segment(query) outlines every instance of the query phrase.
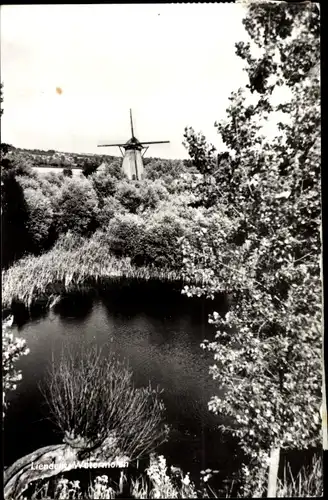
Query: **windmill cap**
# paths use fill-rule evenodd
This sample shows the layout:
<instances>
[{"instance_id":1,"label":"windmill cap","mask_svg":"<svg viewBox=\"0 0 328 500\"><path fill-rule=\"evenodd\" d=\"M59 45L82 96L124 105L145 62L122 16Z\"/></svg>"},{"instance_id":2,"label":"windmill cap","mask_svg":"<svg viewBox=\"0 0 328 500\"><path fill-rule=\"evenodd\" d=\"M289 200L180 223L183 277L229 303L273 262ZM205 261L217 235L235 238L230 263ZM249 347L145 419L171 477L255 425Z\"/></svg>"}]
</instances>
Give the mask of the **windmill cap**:
<instances>
[{"instance_id":1,"label":"windmill cap","mask_svg":"<svg viewBox=\"0 0 328 500\"><path fill-rule=\"evenodd\" d=\"M130 146L138 146L142 148L142 144L134 137L133 137L125 143L127 144L125 145Z\"/></svg>"}]
</instances>

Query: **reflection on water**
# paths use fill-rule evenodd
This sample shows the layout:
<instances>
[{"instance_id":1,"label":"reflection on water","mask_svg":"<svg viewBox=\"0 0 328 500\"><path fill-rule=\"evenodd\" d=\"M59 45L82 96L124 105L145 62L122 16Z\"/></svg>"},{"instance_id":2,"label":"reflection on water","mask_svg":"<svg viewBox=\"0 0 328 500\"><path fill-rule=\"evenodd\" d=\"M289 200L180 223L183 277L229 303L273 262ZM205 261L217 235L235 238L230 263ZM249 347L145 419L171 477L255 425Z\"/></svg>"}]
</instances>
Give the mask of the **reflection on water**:
<instances>
[{"instance_id":1,"label":"reflection on water","mask_svg":"<svg viewBox=\"0 0 328 500\"><path fill-rule=\"evenodd\" d=\"M64 339L73 338L110 347L119 357L128 360L134 374L134 379L137 386L152 384L165 390L162 395L167 409L167 419L172 428L170 441L161 447L170 462L192 473L208 467L215 469L233 467L235 451L231 443L226 443L217 429L219 419L208 411L207 404L211 396L218 393L215 383L208 374L209 365L213 363L212 355L203 351L200 346L202 339L213 337L214 331L207 322L207 314L212 310L222 310L226 307L223 301L214 304L198 300L187 299L171 287L148 284L126 287L114 286L104 294L93 299L89 297L67 297L53 308L45 317L33 320L16 330L20 336L26 339L31 352L18 363L23 372L23 379L16 391L10 395L10 408L6 420L4 457L6 465L41 446L60 441L48 419L47 409L38 388L38 383L43 380L53 353L59 353Z\"/></svg>"}]
</instances>

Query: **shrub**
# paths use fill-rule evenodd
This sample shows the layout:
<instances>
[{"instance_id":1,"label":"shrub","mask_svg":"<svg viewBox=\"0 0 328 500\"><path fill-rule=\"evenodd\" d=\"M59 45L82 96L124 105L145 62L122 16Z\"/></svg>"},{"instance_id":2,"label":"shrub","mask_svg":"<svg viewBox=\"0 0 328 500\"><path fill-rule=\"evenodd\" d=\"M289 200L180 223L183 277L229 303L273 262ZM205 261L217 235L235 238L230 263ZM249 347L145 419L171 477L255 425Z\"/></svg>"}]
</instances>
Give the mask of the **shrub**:
<instances>
[{"instance_id":1,"label":"shrub","mask_svg":"<svg viewBox=\"0 0 328 500\"><path fill-rule=\"evenodd\" d=\"M86 178L92 175L96 172L99 166L100 165L96 162L85 163L82 167L82 173Z\"/></svg>"},{"instance_id":2,"label":"shrub","mask_svg":"<svg viewBox=\"0 0 328 500\"><path fill-rule=\"evenodd\" d=\"M106 240L111 251L117 256L129 256L133 258L140 253L140 246L145 225L143 220L137 214L118 214L109 222Z\"/></svg>"},{"instance_id":3,"label":"shrub","mask_svg":"<svg viewBox=\"0 0 328 500\"><path fill-rule=\"evenodd\" d=\"M123 206L132 213L137 213L137 211L142 211L148 208L155 209L160 200L168 198L168 192L162 182L157 180L157 181L146 180L142 181L127 181L123 180L118 184L116 196Z\"/></svg>"},{"instance_id":4,"label":"shrub","mask_svg":"<svg viewBox=\"0 0 328 500\"><path fill-rule=\"evenodd\" d=\"M62 172L58 171L58 173L52 172L48 172L42 176L42 180L47 182L52 186L57 186L58 188L61 187L64 181L64 176Z\"/></svg>"},{"instance_id":5,"label":"shrub","mask_svg":"<svg viewBox=\"0 0 328 500\"><path fill-rule=\"evenodd\" d=\"M154 180L160 180L166 183L172 182L172 180L177 179L180 175L186 171L186 169L182 160L170 160L158 159L150 158L145 167L145 174L147 179Z\"/></svg>"},{"instance_id":6,"label":"shrub","mask_svg":"<svg viewBox=\"0 0 328 500\"><path fill-rule=\"evenodd\" d=\"M50 200L44 195L40 189L28 188L24 190L25 199L27 204L28 217L27 226L28 233L29 233L33 251L38 253L47 247L51 227L53 220L53 212Z\"/></svg>"},{"instance_id":7,"label":"shrub","mask_svg":"<svg viewBox=\"0 0 328 500\"><path fill-rule=\"evenodd\" d=\"M111 162L106 165L106 172L111 175L118 180L122 180L122 179L126 178L126 176L122 169L122 160L118 158L111 161Z\"/></svg>"},{"instance_id":8,"label":"shrub","mask_svg":"<svg viewBox=\"0 0 328 500\"><path fill-rule=\"evenodd\" d=\"M115 194L117 187L117 179L106 171L99 171L101 172L96 172L90 176L90 179L99 199L100 203L102 204L104 199Z\"/></svg>"},{"instance_id":9,"label":"shrub","mask_svg":"<svg viewBox=\"0 0 328 500\"><path fill-rule=\"evenodd\" d=\"M24 196L24 192L15 175L15 169L8 168L2 170L1 175L1 212L2 233L1 244L2 266L6 267L10 265L15 261L31 250L31 243L27 228L28 218L28 210L26 201Z\"/></svg>"},{"instance_id":10,"label":"shrub","mask_svg":"<svg viewBox=\"0 0 328 500\"><path fill-rule=\"evenodd\" d=\"M65 232L69 230L79 234L85 235L95 230L98 212L98 202L96 193L91 184L87 179L79 178L74 180L67 177L54 202L54 206L56 226L58 233Z\"/></svg>"},{"instance_id":11,"label":"shrub","mask_svg":"<svg viewBox=\"0 0 328 500\"><path fill-rule=\"evenodd\" d=\"M67 177L72 177L73 175L72 169L68 167L65 167L63 170L63 175Z\"/></svg>"},{"instance_id":12,"label":"shrub","mask_svg":"<svg viewBox=\"0 0 328 500\"><path fill-rule=\"evenodd\" d=\"M122 214L127 212L126 208L121 204L119 200L113 196L109 196L103 199L103 203L99 211L98 218L98 222L100 227L107 228L109 222L113 219L115 215Z\"/></svg>"},{"instance_id":13,"label":"shrub","mask_svg":"<svg viewBox=\"0 0 328 500\"><path fill-rule=\"evenodd\" d=\"M123 180L118 184L116 196L122 205L131 213L135 214L143 202L141 190L140 190L138 181L134 182L126 181L128 180Z\"/></svg>"},{"instance_id":14,"label":"shrub","mask_svg":"<svg viewBox=\"0 0 328 500\"><path fill-rule=\"evenodd\" d=\"M132 263L139 265L154 265L158 267L167 267L171 269L179 269L182 264L182 255L181 246L179 240L185 233L183 220L173 213L160 211L147 219L145 230L140 236L139 250L132 260Z\"/></svg>"}]
</instances>

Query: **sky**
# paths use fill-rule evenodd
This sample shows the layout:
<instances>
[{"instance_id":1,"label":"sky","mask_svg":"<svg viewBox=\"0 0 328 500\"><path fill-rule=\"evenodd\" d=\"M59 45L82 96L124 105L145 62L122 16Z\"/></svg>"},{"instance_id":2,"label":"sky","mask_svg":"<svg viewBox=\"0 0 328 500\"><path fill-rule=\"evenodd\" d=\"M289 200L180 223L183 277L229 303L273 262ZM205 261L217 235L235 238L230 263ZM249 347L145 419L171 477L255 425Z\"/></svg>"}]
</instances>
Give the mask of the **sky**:
<instances>
[{"instance_id":1,"label":"sky","mask_svg":"<svg viewBox=\"0 0 328 500\"><path fill-rule=\"evenodd\" d=\"M187 153L182 144L184 128L190 126L201 132L220 149L220 139L214 126L216 120L224 119L231 92L247 83L247 76L243 69L244 62L235 55L235 43L248 38L241 21L245 13L244 6L233 3L216 4L25 5L21 6L9 5L1 7L1 77L4 101L1 127L2 141L18 147L81 153L121 154L117 148L98 148L97 144L123 142L130 138L129 107L133 112L135 135L141 141L169 140L170 144L152 145L146 155L167 158L187 158Z\"/></svg>"}]
</instances>

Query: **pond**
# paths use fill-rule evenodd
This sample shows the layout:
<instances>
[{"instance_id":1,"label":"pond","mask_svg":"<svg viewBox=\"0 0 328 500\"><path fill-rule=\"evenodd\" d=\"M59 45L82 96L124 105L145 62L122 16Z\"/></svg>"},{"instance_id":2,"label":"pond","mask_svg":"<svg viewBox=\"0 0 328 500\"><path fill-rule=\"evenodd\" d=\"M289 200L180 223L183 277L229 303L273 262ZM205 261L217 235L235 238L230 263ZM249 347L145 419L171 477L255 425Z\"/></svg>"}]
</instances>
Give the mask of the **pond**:
<instances>
[{"instance_id":1,"label":"pond","mask_svg":"<svg viewBox=\"0 0 328 500\"><path fill-rule=\"evenodd\" d=\"M47 408L38 385L45 377L52 355L59 352L64 341L69 338L94 343L101 347L109 342L112 350L121 358L128 360L137 386L144 386L151 382L152 386L159 386L163 391L162 397L166 407L166 415L172 429L169 440L157 451L164 454L169 464L179 466L197 481L200 471L207 468L220 470L220 481L238 468L238 454L234 443L224 438L218 428L219 418L209 412L207 404L212 394L220 395L215 382L208 373L209 367L213 362L213 355L201 349L200 344L205 338L212 339L215 332L206 320L210 311L227 312L227 303L221 296L213 301L202 299L191 299L181 295L181 286L163 283L122 281L96 293L67 296L50 311L21 324L18 317L14 333L25 339L30 350L30 354L21 358L17 365L22 371L23 379L18 385L17 390L9 395L9 408L5 422L4 444L4 462L6 466L28 453L42 446L62 442L48 417Z\"/></svg>"}]
</instances>

